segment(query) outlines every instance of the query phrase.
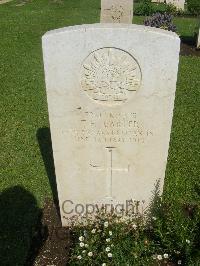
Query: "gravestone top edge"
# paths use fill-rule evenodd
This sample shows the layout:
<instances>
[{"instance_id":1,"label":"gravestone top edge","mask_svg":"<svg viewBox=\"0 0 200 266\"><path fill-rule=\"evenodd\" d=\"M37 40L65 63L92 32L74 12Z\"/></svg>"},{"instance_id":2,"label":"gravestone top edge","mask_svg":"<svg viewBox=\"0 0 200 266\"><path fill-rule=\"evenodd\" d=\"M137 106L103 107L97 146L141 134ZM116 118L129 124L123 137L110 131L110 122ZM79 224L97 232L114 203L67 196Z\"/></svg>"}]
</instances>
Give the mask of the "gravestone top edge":
<instances>
[{"instance_id":1,"label":"gravestone top edge","mask_svg":"<svg viewBox=\"0 0 200 266\"><path fill-rule=\"evenodd\" d=\"M107 23L97 23L95 24L88 24L78 25L66 27L61 28L49 31L45 33L42 37L42 39L44 39L52 36L56 34L60 34L72 31L81 31L81 30L86 32L87 30L96 29L114 29L112 30L118 29L122 29L133 30L142 31L150 33L156 33L162 35L163 35L177 39L180 41L180 39L178 35L174 32L161 29L147 26L134 24L127 24Z\"/></svg>"}]
</instances>

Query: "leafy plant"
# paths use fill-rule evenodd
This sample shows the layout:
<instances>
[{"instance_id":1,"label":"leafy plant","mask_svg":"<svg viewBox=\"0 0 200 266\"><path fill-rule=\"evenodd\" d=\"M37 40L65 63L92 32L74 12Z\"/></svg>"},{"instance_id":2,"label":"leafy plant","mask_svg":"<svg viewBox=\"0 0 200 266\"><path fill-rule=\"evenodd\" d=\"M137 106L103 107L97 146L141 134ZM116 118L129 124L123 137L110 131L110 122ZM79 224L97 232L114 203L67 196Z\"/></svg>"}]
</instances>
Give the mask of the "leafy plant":
<instances>
[{"instance_id":1,"label":"leafy plant","mask_svg":"<svg viewBox=\"0 0 200 266\"><path fill-rule=\"evenodd\" d=\"M193 14L200 16L200 1L198 0L187 0L187 7L189 11Z\"/></svg>"},{"instance_id":2,"label":"leafy plant","mask_svg":"<svg viewBox=\"0 0 200 266\"><path fill-rule=\"evenodd\" d=\"M174 4L170 3L168 4L166 4L166 13L176 16L180 16L185 14L185 11L181 9L176 7Z\"/></svg>"},{"instance_id":3,"label":"leafy plant","mask_svg":"<svg viewBox=\"0 0 200 266\"><path fill-rule=\"evenodd\" d=\"M166 5L166 13L174 15L178 15L177 14L178 11L176 6L171 3L167 4Z\"/></svg>"},{"instance_id":4,"label":"leafy plant","mask_svg":"<svg viewBox=\"0 0 200 266\"><path fill-rule=\"evenodd\" d=\"M176 27L173 23L173 16L169 14L165 13L164 14L156 13L152 15L153 16L148 18L144 21L144 25L147 26L159 28L166 30L175 32L176 31Z\"/></svg>"},{"instance_id":5,"label":"leafy plant","mask_svg":"<svg viewBox=\"0 0 200 266\"><path fill-rule=\"evenodd\" d=\"M152 4L150 0L143 0L139 5L138 4L134 10L134 13L135 15L146 16L152 15L154 11Z\"/></svg>"},{"instance_id":6,"label":"leafy plant","mask_svg":"<svg viewBox=\"0 0 200 266\"><path fill-rule=\"evenodd\" d=\"M95 266L100 265L104 266L125 265L143 266L160 265L188 265L191 256L195 238L194 236L199 234L197 232L196 220L184 217L182 209L180 207L181 218L177 224L175 217L176 215L170 205L165 204L160 197L154 207L154 212L149 216L136 213L130 213L125 216L120 217L111 213L105 213L102 209L95 218L87 220L87 224L81 223L71 228L74 241L74 245L71 251L71 256L70 265L90 265ZM177 235L177 227L178 227L181 234Z\"/></svg>"}]
</instances>

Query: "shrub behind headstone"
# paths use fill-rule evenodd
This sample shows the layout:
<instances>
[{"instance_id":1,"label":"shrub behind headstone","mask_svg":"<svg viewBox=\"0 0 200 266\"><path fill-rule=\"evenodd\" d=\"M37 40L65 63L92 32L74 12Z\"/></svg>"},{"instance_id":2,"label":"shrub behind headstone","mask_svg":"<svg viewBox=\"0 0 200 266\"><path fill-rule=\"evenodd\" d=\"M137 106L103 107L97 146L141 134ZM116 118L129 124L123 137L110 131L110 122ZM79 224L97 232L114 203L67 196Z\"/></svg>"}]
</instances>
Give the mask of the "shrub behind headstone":
<instances>
[{"instance_id":1,"label":"shrub behind headstone","mask_svg":"<svg viewBox=\"0 0 200 266\"><path fill-rule=\"evenodd\" d=\"M154 12L154 10L150 0L142 0L142 2L135 8L134 9L134 13L135 15L148 16L153 14Z\"/></svg>"},{"instance_id":2,"label":"shrub behind headstone","mask_svg":"<svg viewBox=\"0 0 200 266\"><path fill-rule=\"evenodd\" d=\"M144 22L145 26L147 26L159 28L166 30L175 32L176 31L176 27L173 23L173 16L169 14L165 13L164 14L158 13L154 13L152 17L147 18Z\"/></svg>"},{"instance_id":3,"label":"shrub behind headstone","mask_svg":"<svg viewBox=\"0 0 200 266\"><path fill-rule=\"evenodd\" d=\"M198 0L188 0L187 3L188 10L193 14L200 16L200 1Z\"/></svg>"}]
</instances>

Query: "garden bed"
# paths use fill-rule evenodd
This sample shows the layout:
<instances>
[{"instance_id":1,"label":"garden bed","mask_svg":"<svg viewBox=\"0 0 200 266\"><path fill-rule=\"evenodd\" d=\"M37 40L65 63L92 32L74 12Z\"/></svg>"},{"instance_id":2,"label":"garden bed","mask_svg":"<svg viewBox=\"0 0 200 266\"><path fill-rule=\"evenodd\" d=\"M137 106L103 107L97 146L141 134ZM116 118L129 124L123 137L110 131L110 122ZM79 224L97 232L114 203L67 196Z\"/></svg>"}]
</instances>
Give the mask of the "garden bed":
<instances>
[{"instance_id":1,"label":"garden bed","mask_svg":"<svg viewBox=\"0 0 200 266\"><path fill-rule=\"evenodd\" d=\"M181 43L180 55L185 56L195 56L200 57L200 50L197 49L195 45L190 44L182 42Z\"/></svg>"},{"instance_id":2,"label":"garden bed","mask_svg":"<svg viewBox=\"0 0 200 266\"><path fill-rule=\"evenodd\" d=\"M38 222L32 241L30 249L29 254L26 261L26 266L60 266L75 265L79 265L78 262L75 264L70 264L70 249L74 244L74 240L75 240L72 236L72 231L66 228L62 227L59 213L58 204L54 204L52 200L46 199L42 212L42 216L39 218ZM159 261L155 261L151 266L174 266L177 264L163 260L163 262Z\"/></svg>"}]
</instances>

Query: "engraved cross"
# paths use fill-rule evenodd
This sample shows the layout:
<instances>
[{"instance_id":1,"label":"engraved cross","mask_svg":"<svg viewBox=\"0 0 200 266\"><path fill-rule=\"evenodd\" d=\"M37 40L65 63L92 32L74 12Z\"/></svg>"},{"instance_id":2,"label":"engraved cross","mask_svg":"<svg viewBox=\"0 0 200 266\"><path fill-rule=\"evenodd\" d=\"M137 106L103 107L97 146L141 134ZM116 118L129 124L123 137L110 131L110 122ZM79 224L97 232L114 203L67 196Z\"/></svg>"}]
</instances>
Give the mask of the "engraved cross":
<instances>
[{"instance_id":1,"label":"engraved cross","mask_svg":"<svg viewBox=\"0 0 200 266\"><path fill-rule=\"evenodd\" d=\"M89 165L93 167L93 170L100 171L106 171L106 197L108 198L112 198L113 194L112 192L113 176L113 172L116 171L129 172L130 168L130 165L127 166L127 168L114 168L113 165L113 155L115 147L106 147L107 154L105 155L107 156L106 161L106 168L102 168L96 165L91 164Z\"/></svg>"}]
</instances>

